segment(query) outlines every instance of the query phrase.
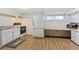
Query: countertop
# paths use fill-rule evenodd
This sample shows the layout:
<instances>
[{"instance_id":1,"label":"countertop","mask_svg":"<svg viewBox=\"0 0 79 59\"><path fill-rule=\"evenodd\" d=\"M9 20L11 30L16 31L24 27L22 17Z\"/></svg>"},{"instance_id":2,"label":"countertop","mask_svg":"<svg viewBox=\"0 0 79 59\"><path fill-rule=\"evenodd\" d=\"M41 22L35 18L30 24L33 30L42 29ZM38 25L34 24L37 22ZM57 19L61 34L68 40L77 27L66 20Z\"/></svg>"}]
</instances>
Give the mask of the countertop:
<instances>
[{"instance_id":1,"label":"countertop","mask_svg":"<svg viewBox=\"0 0 79 59\"><path fill-rule=\"evenodd\" d=\"M21 27L19 26L0 26L0 30L12 29L17 27Z\"/></svg>"},{"instance_id":2,"label":"countertop","mask_svg":"<svg viewBox=\"0 0 79 59\"><path fill-rule=\"evenodd\" d=\"M73 31L79 32L79 29L75 30Z\"/></svg>"},{"instance_id":3,"label":"countertop","mask_svg":"<svg viewBox=\"0 0 79 59\"><path fill-rule=\"evenodd\" d=\"M2 26L1 25L0 30L4 30L14 28L13 26Z\"/></svg>"},{"instance_id":4,"label":"countertop","mask_svg":"<svg viewBox=\"0 0 79 59\"><path fill-rule=\"evenodd\" d=\"M70 31L75 31L79 32L79 28L77 29L72 29L64 28L60 28L48 29L45 28L44 30L59 30Z\"/></svg>"},{"instance_id":5,"label":"countertop","mask_svg":"<svg viewBox=\"0 0 79 59\"><path fill-rule=\"evenodd\" d=\"M20 25L17 25L13 26L0 26L0 30L12 29L14 28L22 27L24 27Z\"/></svg>"},{"instance_id":6,"label":"countertop","mask_svg":"<svg viewBox=\"0 0 79 59\"><path fill-rule=\"evenodd\" d=\"M59 30L70 31L75 31L79 32L79 28L77 29L73 29L63 28L59 28L49 29L45 28L44 30ZM0 30L11 29L11 28L22 27L20 26L0 26Z\"/></svg>"}]
</instances>

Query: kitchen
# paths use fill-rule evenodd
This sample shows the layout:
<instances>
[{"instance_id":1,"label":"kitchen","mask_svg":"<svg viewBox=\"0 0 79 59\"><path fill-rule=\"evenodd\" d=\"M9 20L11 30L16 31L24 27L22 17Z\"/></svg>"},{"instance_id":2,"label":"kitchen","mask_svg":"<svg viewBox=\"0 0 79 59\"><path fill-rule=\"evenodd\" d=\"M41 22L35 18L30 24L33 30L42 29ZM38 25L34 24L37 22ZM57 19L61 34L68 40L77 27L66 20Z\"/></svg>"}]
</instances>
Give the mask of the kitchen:
<instances>
[{"instance_id":1,"label":"kitchen","mask_svg":"<svg viewBox=\"0 0 79 59\"><path fill-rule=\"evenodd\" d=\"M79 31L78 25L79 19L78 21L79 17L78 18L79 14L79 9L77 8L31 8L27 9L17 8L6 8L8 9L2 8L4 9L0 9L0 44L1 50L10 50L8 49L15 50L63 50L68 49L66 50L70 49L69 50L79 49L79 35L78 37L79 33L78 33Z\"/></svg>"}]
</instances>

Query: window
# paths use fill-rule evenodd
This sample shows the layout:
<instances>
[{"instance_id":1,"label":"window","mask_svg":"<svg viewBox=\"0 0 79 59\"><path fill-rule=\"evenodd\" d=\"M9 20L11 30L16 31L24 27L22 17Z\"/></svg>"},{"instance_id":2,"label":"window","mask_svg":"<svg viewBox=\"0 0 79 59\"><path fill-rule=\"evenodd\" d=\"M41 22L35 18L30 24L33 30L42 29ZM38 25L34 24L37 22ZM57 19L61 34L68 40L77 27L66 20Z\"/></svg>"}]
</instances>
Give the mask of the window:
<instances>
[{"instance_id":1,"label":"window","mask_svg":"<svg viewBox=\"0 0 79 59\"><path fill-rule=\"evenodd\" d=\"M63 20L64 18L64 16L57 16L53 15L55 16L47 16L46 15L45 20Z\"/></svg>"},{"instance_id":2,"label":"window","mask_svg":"<svg viewBox=\"0 0 79 59\"><path fill-rule=\"evenodd\" d=\"M54 20L54 16L46 16L46 20Z\"/></svg>"},{"instance_id":3,"label":"window","mask_svg":"<svg viewBox=\"0 0 79 59\"><path fill-rule=\"evenodd\" d=\"M58 19L61 20L65 18L62 16L55 16L55 19Z\"/></svg>"},{"instance_id":4,"label":"window","mask_svg":"<svg viewBox=\"0 0 79 59\"><path fill-rule=\"evenodd\" d=\"M53 21L55 17L53 16L51 16L51 18Z\"/></svg>"},{"instance_id":5,"label":"window","mask_svg":"<svg viewBox=\"0 0 79 59\"><path fill-rule=\"evenodd\" d=\"M47 21L48 20L51 20L51 16L46 16Z\"/></svg>"}]
</instances>

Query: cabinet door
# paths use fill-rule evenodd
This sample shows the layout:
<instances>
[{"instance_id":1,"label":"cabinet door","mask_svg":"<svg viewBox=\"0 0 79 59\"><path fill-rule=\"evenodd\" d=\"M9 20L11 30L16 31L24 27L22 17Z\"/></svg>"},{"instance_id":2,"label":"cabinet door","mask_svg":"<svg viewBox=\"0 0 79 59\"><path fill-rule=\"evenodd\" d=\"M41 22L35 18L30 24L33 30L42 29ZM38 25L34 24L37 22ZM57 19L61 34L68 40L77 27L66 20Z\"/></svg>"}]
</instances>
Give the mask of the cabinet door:
<instances>
[{"instance_id":1,"label":"cabinet door","mask_svg":"<svg viewBox=\"0 0 79 59\"><path fill-rule=\"evenodd\" d=\"M79 32L75 32L76 36L75 34L75 43L79 45Z\"/></svg>"},{"instance_id":2,"label":"cabinet door","mask_svg":"<svg viewBox=\"0 0 79 59\"><path fill-rule=\"evenodd\" d=\"M45 36L53 36L53 31L49 30L45 30L44 33Z\"/></svg>"},{"instance_id":3,"label":"cabinet door","mask_svg":"<svg viewBox=\"0 0 79 59\"><path fill-rule=\"evenodd\" d=\"M73 31L71 31L71 40L75 40L75 32Z\"/></svg>"},{"instance_id":4,"label":"cabinet door","mask_svg":"<svg viewBox=\"0 0 79 59\"><path fill-rule=\"evenodd\" d=\"M75 42L75 43L79 45L79 33L75 31L72 31L71 34L71 40Z\"/></svg>"},{"instance_id":5,"label":"cabinet door","mask_svg":"<svg viewBox=\"0 0 79 59\"><path fill-rule=\"evenodd\" d=\"M34 37L39 37L43 38L44 36L44 31L41 29L34 29L34 34L33 32Z\"/></svg>"},{"instance_id":6,"label":"cabinet door","mask_svg":"<svg viewBox=\"0 0 79 59\"><path fill-rule=\"evenodd\" d=\"M33 16L33 27L36 28L44 28L44 23L43 16Z\"/></svg>"},{"instance_id":7,"label":"cabinet door","mask_svg":"<svg viewBox=\"0 0 79 59\"><path fill-rule=\"evenodd\" d=\"M70 31L58 30L54 30L52 34L54 35L52 36L64 37L71 37L71 32Z\"/></svg>"},{"instance_id":8,"label":"cabinet door","mask_svg":"<svg viewBox=\"0 0 79 59\"><path fill-rule=\"evenodd\" d=\"M20 37L20 28L14 28L14 39L16 39Z\"/></svg>"},{"instance_id":9,"label":"cabinet door","mask_svg":"<svg viewBox=\"0 0 79 59\"><path fill-rule=\"evenodd\" d=\"M13 41L13 29L6 29L8 30L3 30L2 33L2 44L5 45L5 44L10 42Z\"/></svg>"}]
</instances>

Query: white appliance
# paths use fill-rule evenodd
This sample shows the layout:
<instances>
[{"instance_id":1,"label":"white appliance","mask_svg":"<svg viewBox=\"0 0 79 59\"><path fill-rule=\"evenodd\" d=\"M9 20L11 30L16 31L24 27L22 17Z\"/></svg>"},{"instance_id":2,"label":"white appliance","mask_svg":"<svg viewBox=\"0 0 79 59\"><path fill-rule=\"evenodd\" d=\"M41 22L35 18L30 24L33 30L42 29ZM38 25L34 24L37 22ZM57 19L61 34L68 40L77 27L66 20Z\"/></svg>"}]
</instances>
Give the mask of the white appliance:
<instances>
[{"instance_id":1,"label":"white appliance","mask_svg":"<svg viewBox=\"0 0 79 59\"><path fill-rule=\"evenodd\" d=\"M33 16L33 36L35 37L44 38L44 23L43 16Z\"/></svg>"}]
</instances>

